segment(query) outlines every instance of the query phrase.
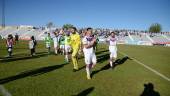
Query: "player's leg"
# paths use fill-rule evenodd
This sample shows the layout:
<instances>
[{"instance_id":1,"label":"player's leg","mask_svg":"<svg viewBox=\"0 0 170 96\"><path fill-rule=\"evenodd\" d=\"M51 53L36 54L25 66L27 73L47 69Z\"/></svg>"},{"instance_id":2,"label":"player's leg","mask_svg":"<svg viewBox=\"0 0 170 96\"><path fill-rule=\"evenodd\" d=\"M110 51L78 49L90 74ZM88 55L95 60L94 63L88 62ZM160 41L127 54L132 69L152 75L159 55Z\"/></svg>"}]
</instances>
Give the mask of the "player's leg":
<instances>
[{"instance_id":1,"label":"player's leg","mask_svg":"<svg viewBox=\"0 0 170 96\"><path fill-rule=\"evenodd\" d=\"M32 47L31 52L31 56L33 56L34 51Z\"/></svg>"},{"instance_id":2,"label":"player's leg","mask_svg":"<svg viewBox=\"0 0 170 96\"><path fill-rule=\"evenodd\" d=\"M82 50L80 46L78 54L78 59L80 59L81 58Z\"/></svg>"},{"instance_id":3,"label":"player's leg","mask_svg":"<svg viewBox=\"0 0 170 96\"><path fill-rule=\"evenodd\" d=\"M109 62L111 69L113 66L113 60L112 62L113 58L113 51L112 46L109 46L110 57Z\"/></svg>"},{"instance_id":4,"label":"player's leg","mask_svg":"<svg viewBox=\"0 0 170 96\"><path fill-rule=\"evenodd\" d=\"M55 53L58 54L58 45L56 45L55 49Z\"/></svg>"},{"instance_id":5,"label":"player's leg","mask_svg":"<svg viewBox=\"0 0 170 96\"><path fill-rule=\"evenodd\" d=\"M94 68L97 62L96 56L95 53L93 53L88 57L90 57L89 60L91 61L89 65L90 77L91 77L92 68Z\"/></svg>"},{"instance_id":6,"label":"player's leg","mask_svg":"<svg viewBox=\"0 0 170 96\"><path fill-rule=\"evenodd\" d=\"M112 60L114 63L113 63L115 67L115 60L116 62L117 56L117 52L116 49L113 55L113 60Z\"/></svg>"},{"instance_id":7,"label":"player's leg","mask_svg":"<svg viewBox=\"0 0 170 96\"><path fill-rule=\"evenodd\" d=\"M72 59L72 60L74 67L73 71L76 70L78 70L78 65L77 56L79 48L73 48Z\"/></svg>"},{"instance_id":8,"label":"player's leg","mask_svg":"<svg viewBox=\"0 0 170 96\"><path fill-rule=\"evenodd\" d=\"M56 46L55 48L55 54L57 55L58 54L58 50Z\"/></svg>"},{"instance_id":9,"label":"player's leg","mask_svg":"<svg viewBox=\"0 0 170 96\"><path fill-rule=\"evenodd\" d=\"M8 47L8 56L11 57L12 55L12 47Z\"/></svg>"},{"instance_id":10,"label":"player's leg","mask_svg":"<svg viewBox=\"0 0 170 96\"><path fill-rule=\"evenodd\" d=\"M69 46L65 45L65 58L66 62L69 62L68 57L68 47Z\"/></svg>"},{"instance_id":11,"label":"player's leg","mask_svg":"<svg viewBox=\"0 0 170 96\"><path fill-rule=\"evenodd\" d=\"M62 45L62 52L64 56L65 53L65 45Z\"/></svg>"},{"instance_id":12,"label":"player's leg","mask_svg":"<svg viewBox=\"0 0 170 96\"><path fill-rule=\"evenodd\" d=\"M91 69L90 71L91 67L91 58L90 54L86 53L84 53L85 58L86 68L87 79L91 79L91 75L90 77L91 71L90 73Z\"/></svg>"},{"instance_id":13,"label":"player's leg","mask_svg":"<svg viewBox=\"0 0 170 96\"><path fill-rule=\"evenodd\" d=\"M47 52L49 53L50 52L50 48L49 43L46 43Z\"/></svg>"},{"instance_id":14,"label":"player's leg","mask_svg":"<svg viewBox=\"0 0 170 96\"><path fill-rule=\"evenodd\" d=\"M33 51L33 55L35 55L35 47L34 45Z\"/></svg>"},{"instance_id":15,"label":"player's leg","mask_svg":"<svg viewBox=\"0 0 170 96\"><path fill-rule=\"evenodd\" d=\"M50 49L51 49L49 45L48 50L49 55L50 53Z\"/></svg>"},{"instance_id":16,"label":"player's leg","mask_svg":"<svg viewBox=\"0 0 170 96\"><path fill-rule=\"evenodd\" d=\"M63 55L64 55L64 49L65 51L64 46L65 45L60 45L60 54Z\"/></svg>"},{"instance_id":17,"label":"player's leg","mask_svg":"<svg viewBox=\"0 0 170 96\"><path fill-rule=\"evenodd\" d=\"M59 54L58 53L57 43L54 43L54 48L55 54Z\"/></svg>"},{"instance_id":18,"label":"player's leg","mask_svg":"<svg viewBox=\"0 0 170 96\"><path fill-rule=\"evenodd\" d=\"M71 58L70 52L71 54L72 49L70 45L69 44L68 53L68 58L69 62Z\"/></svg>"},{"instance_id":19,"label":"player's leg","mask_svg":"<svg viewBox=\"0 0 170 96\"><path fill-rule=\"evenodd\" d=\"M59 54L62 54L62 45L60 43L59 48Z\"/></svg>"},{"instance_id":20,"label":"player's leg","mask_svg":"<svg viewBox=\"0 0 170 96\"><path fill-rule=\"evenodd\" d=\"M31 48L30 51L31 56L33 56L33 50Z\"/></svg>"},{"instance_id":21,"label":"player's leg","mask_svg":"<svg viewBox=\"0 0 170 96\"><path fill-rule=\"evenodd\" d=\"M92 56L92 66L90 67L94 68L95 64L96 66L97 60L95 53L93 53Z\"/></svg>"},{"instance_id":22,"label":"player's leg","mask_svg":"<svg viewBox=\"0 0 170 96\"><path fill-rule=\"evenodd\" d=\"M110 61L109 61L111 69L113 66L113 54L114 53L110 52Z\"/></svg>"}]
</instances>

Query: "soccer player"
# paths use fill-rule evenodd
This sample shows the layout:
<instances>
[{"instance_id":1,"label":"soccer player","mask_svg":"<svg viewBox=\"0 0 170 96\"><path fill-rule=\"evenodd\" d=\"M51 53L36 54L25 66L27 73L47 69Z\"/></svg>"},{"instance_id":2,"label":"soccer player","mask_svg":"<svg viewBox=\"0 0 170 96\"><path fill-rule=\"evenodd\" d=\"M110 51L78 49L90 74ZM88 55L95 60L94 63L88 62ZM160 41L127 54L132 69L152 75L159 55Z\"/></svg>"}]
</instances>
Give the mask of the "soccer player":
<instances>
[{"instance_id":1,"label":"soccer player","mask_svg":"<svg viewBox=\"0 0 170 96\"><path fill-rule=\"evenodd\" d=\"M116 43L117 39L115 36L115 33L113 32L111 32L111 36L107 39L107 42L109 42L109 46L110 56L110 67L112 68L115 66L113 65L117 57L117 49L116 45L117 41Z\"/></svg>"},{"instance_id":2,"label":"soccer player","mask_svg":"<svg viewBox=\"0 0 170 96\"><path fill-rule=\"evenodd\" d=\"M59 43L58 45L59 40L58 37L58 33L56 32L54 32L54 36L55 35L53 39L54 47L55 53L57 56L58 52L58 47Z\"/></svg>"},{"instance_id":3,"label":"soccer player","mask_svg":"<svg viewBox=\"0 0 170 96\"><path fill-rule=\"evenodd\" d=\"M64 32L60 32L59 40L60 50L61 54L63 54L64 56L65 50L65 43Z\"/></svg>"},{"instance_id":4,"label":"soccer player","mask_svg":"<svg viewBox=\"0 0 170 96\"><path fill-rule=\"evenodd\" d=\"M94 46L94 50L97 51L97 47L99 46L97 46L99 42L98 34L94 35L95 39L96 37L96 42Z\"/></svg>"},{"instance_id":5,"label":"soccer player","mask_svg":"<svg viewBox=\"0 0 170 96\"><path fill-rule=\"evenodd\" d=\"M87 31L85 36L82 41L84 47L83 48L83 49L85 60L86 67L87 79L91 79L91 75L90 77L91 73L91 69L95 66L97 61L96 62L96 57L95 53L94 48L93 48L96 42L96 38L93 36L92 35L92 28L87 28Z\"/></svg>"},{"instance_id":6,"label":"soccer player","mask_svg":"<svg viewBox=\"0 0 170 96\"><path fill-rule=\"evenodd\" d=\"M34 37L35 36L31 36L31 38L29 42L29 48L31 52L31 56L34 56L35 54L35 50L37 43L37 42Z\"/></svg>"},{"instance_id":7,"label":"soccer player","mask_svg":"<svg viewBox=\"0 0 170 96\"><path fill-rule=\"evenodd\" d=\"M15 43L18 43L19 39L19 36L16 32L15 37Z\"/></svg>"},{"instance_id":8,"label":"soccer player","mask_svg":"<svg viewBox=\"0 0 170 96\"><path fill-rule=\"evenodd\" d=\"M65 58L66 62L69 62L69 58L70 60L69 56L70 58L69 54L71 51L71 44L70 46L71 42L70 44L71 39L70 34L69 32L64 33L66 34L65 37Z\"/></svg>"},{"instance_id":9,"label":"soccer player","mask_svg":"<svg viewBox=\"0 0 170 96\"><path fill-rule=\"evenodd\" d=\"M45 36L45 41L46 47L48 51L49 55L50 54L51 42L52 40L49 32L46 38Z\"/></svg>"},{"instance_id":10,"label":"soccer player","mask_svg":"<svg viewBox=\"0 0 170 96\"><path fill-rule=\"evenodd\" d=\"M77 59L78 55L78 54L81 42L80 36L77 32L77 31L76 27L73 27L70 29L72 34L71 34L70 38L71 36L71 41L72 55L72 61L74 68L73 67L73 72L79 71L78 70L78 57Z\"/></svg>"},{"instance_id":11,"label":"soccer player","mask_svg":"<svg viewBox=\"0 0 170 96\"><path fill-rule=\"evenodd\" d=\"M8 57L11 57L12 55L12 51L14 43L14 40L12 34L9 34L7 39L6 42L7 49L8 53Z\"/></svg>"}]
</instances>

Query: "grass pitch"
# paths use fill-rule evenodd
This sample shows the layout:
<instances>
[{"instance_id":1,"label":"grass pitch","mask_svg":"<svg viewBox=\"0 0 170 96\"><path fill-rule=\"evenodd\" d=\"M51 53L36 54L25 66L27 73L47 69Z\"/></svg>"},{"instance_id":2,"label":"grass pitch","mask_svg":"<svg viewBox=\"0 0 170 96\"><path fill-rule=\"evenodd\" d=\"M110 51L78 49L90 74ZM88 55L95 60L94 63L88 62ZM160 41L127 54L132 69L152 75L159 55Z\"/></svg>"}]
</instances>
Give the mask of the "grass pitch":
<instances>
[{"instance_id":1,"label":"grass pitch","mask_svg":"<svg viewBox=\"0 0 170 96\"><path fill-rule=\"evenodd\" d=\"M143 93L147 93L143 89L147 90L143 85L149 83L153 83L154 89L150 92L157 93L161 96L170 96L170 81L168 81L156 74L142 66L132 60L126 60L121 64L115 67L113 70L107 67L108 62L109 58L108 46L104 44L100 44L96 53L97 54L98 62L96 66L93 70L93 76L92 80L87 80L86 77L84 58L80 58L78 63L80 70L76 72L72 72L73 67L72 63L66 64L64 61L64 55L55 55L53 54L47 55L44 42L38 42L37 50L37 55L34 57L30 57L30 53L28 49L28 41L21 41L16 45L14 47L14 52L13 58L4 58L7 54L5 44L1 39L0 44L0 85L4 86L5 90L13 96L139 96ZM135 58L146 65L167 77L170 78L170 47L152 46L146 46L118 45L118 51L126 53L130 57ZM125 56L119 53L118 54L118 59L121 59ZM4 94L0 88L0 96Z\"/></svg>"}]
</instances>

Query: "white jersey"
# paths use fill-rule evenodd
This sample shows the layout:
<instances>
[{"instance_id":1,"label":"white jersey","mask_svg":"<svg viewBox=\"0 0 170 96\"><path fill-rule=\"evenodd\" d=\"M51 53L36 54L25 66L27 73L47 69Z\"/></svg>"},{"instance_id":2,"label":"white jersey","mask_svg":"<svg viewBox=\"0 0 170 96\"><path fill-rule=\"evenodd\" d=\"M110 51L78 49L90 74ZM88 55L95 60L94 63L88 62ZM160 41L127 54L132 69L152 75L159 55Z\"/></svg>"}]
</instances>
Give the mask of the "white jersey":
<instances>
[{"instance_id":1,"label":"white jersey","mask_svg":"<svg viewBox=\"0 0 170 96\"><path fill-rule=\"evenodd\" d=\"M58 38L59 37L53 37L53 42L58 44L58 40L59 42Z\"/></svg>"},{"instance_id":2,"label":"white jersey","mask_svg":"<svg viewBox=\"0 0 170 96\"><path fill-rule=\"evenodd\" d=\"M117 38L114 38L110 36L108 39L109 43L109 44L110 57L113 58L111 57L117 58L117 49L116 45L117 41Z\"/></svg>"},{"instance_id":3,"label":"white jersey","mask_svg":"<svg viewBox=\"0 0 170 96\"><path fill-rule=\"evenodd\" d=\"M55 49L58 45L58 40L59 42L58 37L59 36L55 37L57 36L53 37L53 41Z\"/></svg>"},{"instance_id":4,"label":"white jersey","mask_svg":"<svg viewBox=\"0 0 170 96\"><path fill-rule=\"evenodd\" d=\"M13 45L13 39L7 39L6 44L7 42L7 47L12 47Z\"/></svg>"},{"instance_id":5,"label":"white jersey","mask_svg":"<svg viewBox=\"0 0 170 96\"><path fill-rule=\"evenodd\" d=\"M29 43L29 49L33 49L34 48L34 44L33 40L30 40Z\"/></svg>"},{"instance_id":6,"label":"white jersey","mask_svg":"<svg viewBox=\"0 0 170 96\"><path fill-rule=\"evenodd\" d=\"M85 59L85 64L93 64L91 63L96 64L97 61L96 57L93 46L90 48L85 48L84 46L83 50ZM94 38L95 37L91 37L85 36L82 41L83 44L87 44L87 45L91 44Z\"/></svg>"},{"instance_id":7,"label":"white jersey","mask_svg":"<svg viewBox=\"0 0 170 96\"><path fill-rule=\"evenodd\" d=\"M92 43L92 41L94 38L95 37L91 37L85 36L82 40L83 45L86 44L88 45ZM94 53L94 51L93 47L89 48L85 48L84 46L83 51L86 53Z\"/></svg>"},{"instance_id":8,"label":"white jersey","mask_svg":"<svg viewBox=\"0 0 170 96\"><path fill-rule=\"evenodd\" d=\"M110 36L107 41L109 41L109 45L112 46L116 46L117 42L117 38L116 37L114 38Z\"/></svg>"}]
</instances>

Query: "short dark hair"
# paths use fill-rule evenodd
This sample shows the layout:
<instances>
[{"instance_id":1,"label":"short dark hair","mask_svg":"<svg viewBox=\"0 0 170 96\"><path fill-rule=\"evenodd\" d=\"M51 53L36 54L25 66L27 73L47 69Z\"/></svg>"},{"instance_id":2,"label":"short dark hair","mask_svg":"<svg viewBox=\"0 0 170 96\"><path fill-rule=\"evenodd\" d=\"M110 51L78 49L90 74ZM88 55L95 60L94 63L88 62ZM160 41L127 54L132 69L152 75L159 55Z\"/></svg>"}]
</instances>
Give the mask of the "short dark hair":
<instances>
[{"instance_id":1,"label":"short dark hair","mask_svg":"<svg viewBox=\"0 0 170 96\"><path fill-rule=\"evenodd\" d=\"M91 26L90 28L89 26L87 29L88 32L88 30L92 30Z\"/></svg>"},{"instance_id":2,"label":"short dark hair","mask_svg":"<svg viewBox=\"0 0 170 96\"><path fill-rule=\"evenodd\" d=\"M35 40L34 36L31 36L31 39L34 40Z\"/></svg>"},{"instance_id":3,"label":"short dark hair","mask_svg":"<svg viewBox=\"0 0 170 96\"><path fill-rule=\"evenodd\" d=\"M76 27L72 27L73 30L74 28L74 31L77 31L77 28Z\"/></svg>"},{"instance_id":4,"label":"short dark hair","mask_svg":"<svg viewBox=\"0 0 170 96\"><path fill-rule=\"evenodd\" d=\"M13 38L12 34L9 34L8 37L9 39L13 39Z\"/></svg>"},{"instance_id":5,"label":"short dark hair","mask_svg":"<svg viewBox=\"0 0 170 96\"><path fill-rule=\"evenodd\" d=\"M114 34L116 33L113 31L112 30L111 34L115 33Z\"/></svg>"}]
</instances>

